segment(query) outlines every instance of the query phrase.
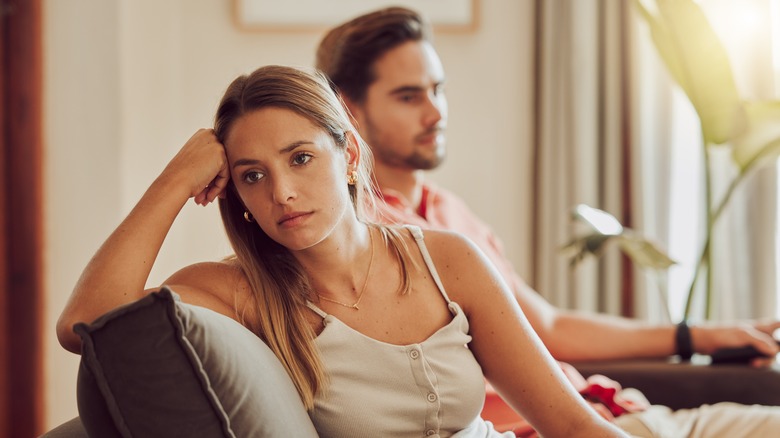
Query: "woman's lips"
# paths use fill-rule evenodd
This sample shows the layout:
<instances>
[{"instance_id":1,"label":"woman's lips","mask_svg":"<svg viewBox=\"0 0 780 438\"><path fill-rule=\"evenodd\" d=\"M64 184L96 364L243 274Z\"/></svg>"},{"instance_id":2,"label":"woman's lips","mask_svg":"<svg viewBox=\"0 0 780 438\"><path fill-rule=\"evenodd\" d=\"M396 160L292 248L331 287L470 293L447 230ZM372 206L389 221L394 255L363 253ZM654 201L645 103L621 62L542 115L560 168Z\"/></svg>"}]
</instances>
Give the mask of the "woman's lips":
<instances>
[{"instance_id":1,"label":"woman's lips","mask_svg":"<svg viewBox=\"0 0 780 438\"><path fill-rule=\"evenodd\" d=\"M312 214L312 212L294 212L283 215L276 224L287 227L298 225Z\"/></svg>"}]
</instances>

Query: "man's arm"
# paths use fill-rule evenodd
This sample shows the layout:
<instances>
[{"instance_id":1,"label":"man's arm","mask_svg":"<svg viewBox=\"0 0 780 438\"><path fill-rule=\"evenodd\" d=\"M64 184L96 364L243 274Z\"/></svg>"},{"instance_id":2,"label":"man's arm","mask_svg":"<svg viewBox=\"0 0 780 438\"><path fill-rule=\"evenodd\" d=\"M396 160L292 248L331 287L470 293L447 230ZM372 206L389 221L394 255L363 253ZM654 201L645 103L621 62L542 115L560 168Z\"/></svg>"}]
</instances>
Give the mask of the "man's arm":
<instances>
[{"instance_id":1,"label":"man's arm","mask_svg":"<svg viewBox=\"0 0 780 438\"><path fill-rule=\"evenodd\" d=\"M562 310L554 307L529 286L515 281L515 295L517 300L530 322L554 357L564 361L579 361L663 357L673 355L676 351L676 325L653 325L640 320L581 311ZM778 347L771 334L780 327L780 321L752 321L732 324L709 324L690 327L694 352L708 354L719 348L752 345L768 356L773 356L778 353Z\"/></svg>"}]
</instances>

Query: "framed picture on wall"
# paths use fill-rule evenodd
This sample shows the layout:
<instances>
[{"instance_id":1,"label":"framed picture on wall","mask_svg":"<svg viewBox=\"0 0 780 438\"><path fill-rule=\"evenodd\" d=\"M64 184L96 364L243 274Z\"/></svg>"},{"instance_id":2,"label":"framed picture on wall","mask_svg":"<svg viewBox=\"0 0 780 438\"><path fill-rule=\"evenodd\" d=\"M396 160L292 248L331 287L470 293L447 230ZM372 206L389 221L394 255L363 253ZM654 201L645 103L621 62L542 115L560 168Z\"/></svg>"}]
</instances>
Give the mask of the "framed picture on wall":
<instances>
[{"instance_id":1,"label":"framed picture on wall","mask_svg":"<svg viewBox=\"0 0 780 438\"><path fill-rule=\"evenodd\" d=\"M388 6L403 6L418 11L429 19L437 31L473 31L477 25L477 0L360 0L234 0L234 14L238 26L245 30L291 30L295 31L311 29L318 30L329 28L358 15Z\"/></svg>"}]
</instances>

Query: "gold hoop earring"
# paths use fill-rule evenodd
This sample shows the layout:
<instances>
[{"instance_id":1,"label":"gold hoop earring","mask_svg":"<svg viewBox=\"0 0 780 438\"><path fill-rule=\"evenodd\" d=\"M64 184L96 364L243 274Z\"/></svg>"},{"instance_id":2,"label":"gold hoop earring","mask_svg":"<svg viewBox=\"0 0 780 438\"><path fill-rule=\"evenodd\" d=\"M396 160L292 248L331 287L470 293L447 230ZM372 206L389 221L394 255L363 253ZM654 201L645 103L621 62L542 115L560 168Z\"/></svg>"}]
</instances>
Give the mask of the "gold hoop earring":
<instances>
[{"instance_id":1,"label":"gold hoop earring","mask_svg":"<svg viewBox=\"0 0 780 438\"><path fill-rule=\"evenodd\" d=\"M358 176L357 172L353 170L353 171L348 174L347 177L347 181L348 185L352 185L352 186L356 185L356 184L358 180Z\"/></svg>"},{"instance_id":2,"label":"gold hoop earring","mask_svg":"<svg viewBox=\"0 0 780 438\"><path fill-rule=\"evenodd\" d=\"M243 215L244 218L246 222L250 223L254 222L254 219L252 215L249 211L245 211Z\"/></svg>"}]
</instances>

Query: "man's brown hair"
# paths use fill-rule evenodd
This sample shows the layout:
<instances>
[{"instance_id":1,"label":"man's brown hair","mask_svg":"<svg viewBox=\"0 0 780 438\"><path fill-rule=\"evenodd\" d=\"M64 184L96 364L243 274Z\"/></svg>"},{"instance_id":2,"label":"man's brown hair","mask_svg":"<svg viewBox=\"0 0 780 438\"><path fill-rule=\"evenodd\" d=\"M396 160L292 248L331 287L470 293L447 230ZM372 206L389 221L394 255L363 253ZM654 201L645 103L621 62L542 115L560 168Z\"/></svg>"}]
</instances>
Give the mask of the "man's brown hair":
<instances>
[{"instance_id":1,"label":"man's brown hair","mask_svg":"<svg viewBox=\"0 0 780 438\"><path fill-rule=\"evenodd\" d=\"M353 19L329 31L320 43L316 56L316 67L328 77L338 93L355 102L362 103L368 87L376 78L373 69L374 62L388 51L408 41L431 41L432 33L429 23L418 13L409 9L398 7L392 7L371 12Z\"/></svg>"}]
</instances>

